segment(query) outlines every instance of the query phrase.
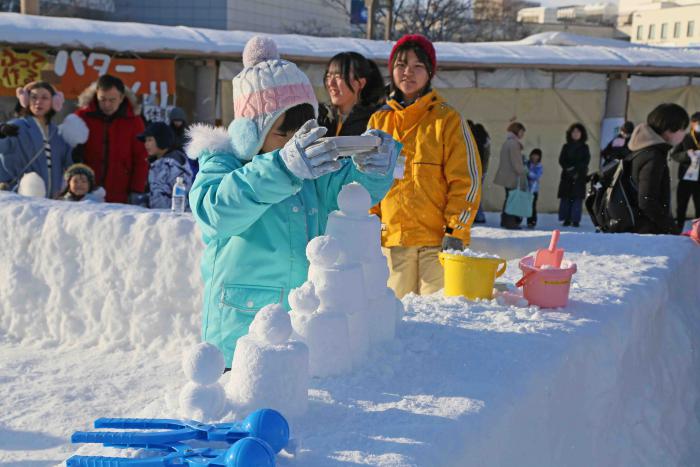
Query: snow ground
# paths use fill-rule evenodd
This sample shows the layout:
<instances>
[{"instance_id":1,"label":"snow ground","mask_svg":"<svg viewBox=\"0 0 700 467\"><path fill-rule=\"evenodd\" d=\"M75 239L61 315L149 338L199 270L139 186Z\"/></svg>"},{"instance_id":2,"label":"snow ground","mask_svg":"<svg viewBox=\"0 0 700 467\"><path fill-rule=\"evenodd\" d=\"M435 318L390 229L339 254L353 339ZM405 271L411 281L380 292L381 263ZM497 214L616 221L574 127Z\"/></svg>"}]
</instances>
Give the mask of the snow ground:
<instances>
[{"instance_id":1,"label":"snow ground","mask_svg":"<svg viewBox=\"0 0 700 467\"><path fill-rule=\"evenodd\" d=\"M497 305L496 301L471 302L457 298L408 296L404 301L407 310L395 341L372 353L368 366L348 376L311 380L309 413L290 423L298 444L297 459L278 458L279 465L299 466L640 465L697 465L700 461L700 375L700 325L698 321L700 249L686 238L593 234L589 223L579 229L563 228L560 244L578 267L567 309L551 311ZM0 264L0 466L45 466L59 464L74 453L121 455L113 450L67 442L72 431L87 429L100 416L177 417L177 394L185 382L180 367L181 349L198 341L201 294L198 267L201 246L192 218L122 206L91 205L35 200L0 193ZM503 282L518 280L517 258L547 244L549 232L542 230L507 231L496 228L498 213L488 213L488 224L474 228L471 248L496 253L510 260ZM556 226L555 216L542 215L541 228Z\"/></svg>"}]
</instances>

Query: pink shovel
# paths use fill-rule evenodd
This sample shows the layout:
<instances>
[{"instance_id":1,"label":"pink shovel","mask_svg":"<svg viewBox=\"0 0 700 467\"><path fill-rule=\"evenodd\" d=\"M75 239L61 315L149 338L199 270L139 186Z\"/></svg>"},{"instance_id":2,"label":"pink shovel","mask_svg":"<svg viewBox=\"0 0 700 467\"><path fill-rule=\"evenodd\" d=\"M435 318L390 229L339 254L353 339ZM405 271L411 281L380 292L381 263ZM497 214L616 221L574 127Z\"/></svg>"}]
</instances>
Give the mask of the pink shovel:
<instances>
[{"instance_id":1,"label":"pink shovel","mask_svg":"<svg viewBox=\"0 0 700 467\"><path fill-rule=\"evenodd\" d=\"M548 249L538 249L536 254L534 266L538 268L544 265L548 265L556 268L560 268L564 253L563 249L556 247L560 236L560 230L553 230L549 247Z\"/></svg>"}]
</instances>

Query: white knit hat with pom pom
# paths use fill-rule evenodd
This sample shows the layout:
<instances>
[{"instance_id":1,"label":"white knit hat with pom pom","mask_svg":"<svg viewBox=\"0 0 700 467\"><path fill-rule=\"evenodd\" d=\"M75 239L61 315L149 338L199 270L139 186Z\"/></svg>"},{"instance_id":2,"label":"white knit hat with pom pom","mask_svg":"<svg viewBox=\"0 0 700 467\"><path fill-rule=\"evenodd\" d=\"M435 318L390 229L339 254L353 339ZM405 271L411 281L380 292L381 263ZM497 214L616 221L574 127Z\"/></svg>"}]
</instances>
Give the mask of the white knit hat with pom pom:
<instances>
[{"instance_id":1,"label":"white knit hat with pom pom","mask_svg":"<svg viewBox=\"0 0 700 467\"><path fill-rule=\"evenodd\" d=\"M246 43L242 57L244 68L232 81L233 91L234 119L229 127L229 134L231 138L234 152L239 159L250 160L259 152L266 136L275 120L286 111L294 106L305 103L311 104L316 114L318 103L308 78L294 63L280 59L276 44L271 38L255 36Z\"/></svg>"}]
</instances>

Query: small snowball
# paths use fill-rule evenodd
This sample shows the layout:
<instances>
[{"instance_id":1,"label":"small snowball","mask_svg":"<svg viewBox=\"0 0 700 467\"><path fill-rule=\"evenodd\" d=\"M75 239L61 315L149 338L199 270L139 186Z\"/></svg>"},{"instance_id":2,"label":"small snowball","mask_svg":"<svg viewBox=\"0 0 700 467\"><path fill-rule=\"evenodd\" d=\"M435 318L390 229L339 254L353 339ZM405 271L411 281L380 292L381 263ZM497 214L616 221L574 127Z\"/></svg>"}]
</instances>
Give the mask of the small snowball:
<instances>
[{"instance_id":1,"label":"small snowball","mask_svg":"<svg viewBox=\"0 0 700 467\"><path fill-rule=\"evenodd\" d=\"M278 50L275 41L269 37L259 36L253 36L246 44L242 56L242 60L244 67L248 68L264 61L271 60L275 60L280 58Z\"/></svg>"},{"instance_id":2,"label":"small snowball","mask_svg":"<svg viewBox=\"0 0 700 467\"><path fill-rule=\"evenodd\" d=\"M46 187L42 178L35 172L28 172L20 180L18 186L17 193L23 196L36 197L42 198L46 196Z\"/></svg>"},{"instance_id":3,"label":"small snowball","mask_svg":"<svg viewBox=\"0 0 700 467\"><path fill-rule=\"evenodd\" d=\"M179 398L180 410L183 416L200 421L206 421L219 418L225 406L226 398L223 386L217 383L210 385L202 385L192 382L190 382L185 385L180 393Z\"/></svg>"},{"instance_id":4,"label":"small snowball","mask_svg":"<svg viewBox=\"0 0 700 467\"><path fill-rule=\"evenodd\" d=\"M371 197L368 191L363 186L356 182L354 182L344 186L339 193L337 199L340 210L345 213L352 215L358 215L367 214L372 205L371 201Z\"/></svg>"},{"instance_id":5,"label":"small snowball","mask_svg":"<svg viewBox=\"0 0 700 467\"><path fill-rule=\"evenodd\" d=\"M266 306L259 310L250 326L250 334L258 340L264 342L275 345L280 344L288 340L292 332L291 320L287 311L280 304L273 304Z\"/></svg>"},{"instance_id":6,"label":"small snowball","mask_svg":"<svg viewBox=\"0 0 700 467\"><path fill-rule=\"evenodd\" d=\"M528 307L529 304L527 300L523 298L519 298L515 303L515 306L522 308Z\"/></svg>"},{"instance_id":7,"label":"small snowball","mask_svg":"<svg viewBox=\"0 0 700 467\"><path fill-rule=\"evenodd\" d=\"M336 264L340 255L340 245L339 241L332 237L328 236L320 236L311 240L308 244L306 250L306 254L311 264L323 267L330 267Z\"/></svg>"},{"instance_id":8,"label":"small snowball","mask_svg":"<svg viewBox=\"0 0 700 467\"><path fill-rule=\"evenodd\" d=\"M316 294L314 284L310 281L306 281L303 285L292 290L288 296L289 304L294 312L305 314L310 314L314 312L319 308L320 300Z\"/></svg>"},{"instance_id":9,"label":"small snowball","mask_svg":"<svg viewBox=\"0 0 700 467\"><path fill-rule=\"evenodd\" d=\"M185 375L189 380L202 385L208 385L217 382L225 368L225 362L222 352L214 345L207 342L203 342L194 346L183 354L182 363L182 368Z\"/></svg>"}]
</instances>

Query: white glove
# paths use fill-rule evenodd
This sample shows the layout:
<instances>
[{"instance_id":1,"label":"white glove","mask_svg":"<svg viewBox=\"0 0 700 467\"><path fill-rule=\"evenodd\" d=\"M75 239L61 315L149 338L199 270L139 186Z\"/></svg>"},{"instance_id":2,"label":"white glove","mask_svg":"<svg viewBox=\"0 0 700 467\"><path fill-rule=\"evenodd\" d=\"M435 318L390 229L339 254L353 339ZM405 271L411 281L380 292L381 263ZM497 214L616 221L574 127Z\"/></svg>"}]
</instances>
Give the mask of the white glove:
<instances>
[{"instance_id":1,"label":"white glove","mask_svg":"<svg viewBox=\"0 0 700 467\"><path fill-rule=\"evenodd\" d=\"M362 134L380 137L381 143L376 151L358 154L352 156L353 161L359 170L364 173L372 173L382 175L386 175L394 165L399 154L402 146L399 142L395 141L392 136L382 130L371 129Z\"/></svg>"},{"instance_id":2,"label":"white glove","mask_svg":"<svg viewBox=\"0 0 700 467\"><path fill-rule=\"evenodd\" d=\"M59 134L69 146L74 147L80 144L84 144L87 140L89 136L89 129L83 120L75 114L69 114L58 127L58 132Z\"/></svg>"},{"instance_id":3,"label":"white glove","mask_svg":"<svg viewBox=\"0 0 700 467\"><path fill-rule=\"evenodd\" d=\"M327 128L318 126L316 120L309 120L299 129L280 151L280 156L289 171L299 178L304 179L315 179L323 175L339 170L342 166L341 162L337 161L339 154L335 144L331 139L317 144L312 144L326 134Z\"/></svg>"}]
</instances>

